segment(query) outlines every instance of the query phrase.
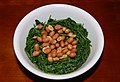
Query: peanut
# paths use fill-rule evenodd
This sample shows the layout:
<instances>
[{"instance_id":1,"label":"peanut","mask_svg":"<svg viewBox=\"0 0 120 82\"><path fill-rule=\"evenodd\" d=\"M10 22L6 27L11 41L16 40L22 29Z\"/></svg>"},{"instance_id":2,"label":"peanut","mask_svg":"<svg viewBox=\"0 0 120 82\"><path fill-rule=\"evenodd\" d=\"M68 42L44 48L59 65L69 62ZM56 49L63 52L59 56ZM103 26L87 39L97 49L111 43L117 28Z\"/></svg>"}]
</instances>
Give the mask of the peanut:
<instances>
[{"instance_id":1,"label":"peanut","mask_svg":"<svg viewBox=\"0 0 120 82\"><path fill-rule=\"evenodd\" d=\"M70 36L74 35L70 32L69 34L68 32L68 36L72 37Z\"/></svg>"},{"instance_id":2,"label":"peanut","mask_svg":"<svg viewBox=\"0 0 120 82\"><path fill-rule=\"evenodd\" d=\"M60 57L64 54L61 53L57 53L57 57Z\"/></svg>"},{"instance_id":3,"label":"peanut","mask_svg":"<svg viewBox=\"0 0 120 82\"><path fill-rule=\"evenodd\" d=\"M75 35L70 36L73 37L73 38L77 36Z\"/></svg>"},{"instance_id":4,"label":"peanut","mask_svg":"<svg viewBox=\"0 0 120 82\"><path fill-rule=\"evenodd\" d=\"M72 49L72 45L70 44L68 44L68 49L71 50Z\"/></svg>"},{"instance_id":5,"label":"peanut","mask_svg":"<svg viewBox=\"0 0 120 82\"><path fill-rule=\"evenodd\" d=\"M72 52L76 52L76 49L74 48L70 51Z\"/></svg>"},{"instance_id":6,"label":"peanut","mask_svg":"<svg viewBox=\"0 0 120 82\"><path fill-rule=\"evenodd\" d=\"M42 38L41 37L37 37L37 40L40 42L42 42Z\"/></svg>"},{"instance_id":7,"label":"peanut","mask_svg":"<svg viewBox=\"0 0 120 82\"><path fill-rule=\"evenodd\" d=\"M47 36L48 39L49 37L49 42L53 41L52 40L51 36Z\"/></svg>"},{"instance_id":8,"label":"peanut","mask_svg":"<svg viewBox=\"0 0 120 82\"><path fill-rule=\"evenodd\" d=\"M63 30L61 29L59 30L58 31L59 34L63 33Z\"/></svg>"},{"instance_id":9,"label":"peanut","mask_svg":"<svg viewBox=\"0 0 120 82\"><path fill-rule=\"evenodd\" d=\"M59 30L63 27L60 25L56 25L55 28L57 30Z\"/></svg>"},{"instance_id":10,"label":"peanut","mask_svg":"<svg viewBox=\"0 0 120 82\"><path fill-rule=\"evenodd\" d=\"M32 55L35 56L37 56L41 53L38 51L34 51Z\"/></svg>"},{"instance_id":11,"label":"peanut","mask_svg":"<svg viewBox=\"0 0 120 82\"><path fill-rule=\"evenodd\" d=\"M56 44L57 41L55 40L53 40L49 43L54 44Z\"/></svg>"},{"instance_id":12,"label":"peanut","mask_svg":"<svg viewBox=\"0 0 120 82\"><path fill-rule=\"evenodd\" d=\"M53 58L53 61L58 61L59 59L60 58L57 57Z\"/></svg>"},{"instance_id":13,"label":"peanut","mask_svg":"<svg viewBox=\"0 0 120 82\"><path fill-rule=\"evenodd\" d=\"M43 31L42 30L41 35L45 34L45 35L49 34L45 31Z\"/></svg>"},{"instance_id":14,"label":"peanut","mask_svg":"<svg viewBox=\"0 0 120 82\"><path fill-rule=\"evenodd\" d=\"M57 32L52 38L55 39L57 39L59 35Z\"/></svg>"},{"instance_id":15,"label":"peanut","mask_svg":"<svg viewBox=\"0 0 120 82\"><path fill-rule=\"evenodd\" d=\"M50 48L53 49L55 48L55 45L51 45Z\"/></svg>"},{"instance_id":16,"label":"peanut","mask_svg":"<svg viewBox=\"0 0 120 82\"><path fill-rule=\"evenodd\" d=\"M71 52L69 56L72 58L73 58L77 55L76 54L75 52Z\"/></svg>"},{"instance_id":17,"label":"peanut","mask_svg":"<svg viewBox=\"0 0 120 82\"><path fill-rule=\"evenodd\" d=\"M65 46L69 45L68 44L67 40L65 43Z\"/></svg>"},{"instance_id":18,"label":"peanut","mask_svg":"<svg viewBox=\"0 0 120 82\"><path fill-rule=\"evenodd\" d=\"M62 39L62 37L60 35L57 39L57 41L61 41Z\"/></svg>"},{"instance_id":19,"label":"peanut","mask_svg":"<svg viewBox=\"0 0 120 82\"><path fill-rule=\"evenodd\" d=\"M57 49L57 53L61 52L62 51L62 47L58 47Z\"/></svg>"},{"instance_id":20,"label":"peanut","mask_svg":"<svg viewBox=\"0 0 120 82\"><path fill-rule=\"evenodd\" d=\"M68 28L65 27L64 26L62 30L64 31Z\"/></svg>"},{"instance_id":21,"label":"peanut","mask_svg":"<svg viewBox=\"0 0 120 82\"><path fill-rule=\"evenodd\" d=\"M51 57L56 57L58 55L56 53L52 52Z\"/></svg>"},{"instance_id":22,"label":"peanut","mask_svg":"<svg viewBox=\"0 0 120 82\"><path fill-rule=\"evenodd\" d=\"M49 42L50 39L47 37L45 38L43 38L43 42L46 42L44 43Z\"/></svg>"},{"instance_id":23,"label":"peanut","mask_svg":"<svg viewBox=\"0 0 120 82\"><path fill-rule=\"evenodd\" d=\"M48 55L48 57L52 57L52 53L50 52Z\"/></svg>"},{"instance_id":24,"label":"peanut","mask_svg":"<svg viewBox=\"0 0 120 82\"><path fill-rule=\"evenodd\" d=\"M40 31L43 27L42 25L38 25L37 27Z\"/></svg>"},{"instance_id":25,"label":"peanut","mask_svg":"<svg viewBox=\"0 0 120 82\"><path fill-rule=\"evenodd\" d=\"M66 39L65 38L65 36L61 36L62 40Z\"/></svg>"},{"instance_id":26,"label":"peanut","mask_svg":"<svg viewBox=\"0 0 120 82\"><path fill-rule=\"evenodd\" d=\"M55 30L54 29L51 25L48 25L48 29L51 31Z\"/></svg>"},{"instance_id":27,"label":"peanut","mask_svg":"<svg viewBox=\"0 0 120 82\"><path fill-rule=\"evenodd\" d=\"M70 31L70 29L66 29L65 32L65 33L69 33Z\"/></svg>"},{"instance_id":28,"label":"peanut","mask_svg":"<svg viewBox=\"0 0 120 82\"><path fill-rule=\"evenodd\" d=\"M38 36L34 36L33 39L37 39Z\"/></svg>"},{"instance_id":29,"label":"peanut","mask_svg":"<svg viewBox=\"0 0 120 82\"><path fill-rule=\"evenodd\" d=\"M48 60L49 62L53 62L53 58L52 57L48 57Z\"/></svg>"},{"instance_id":30,"label":"peanut","mask_svg":"<svg viewBox=\"0 0 120 82\"><path fill-rule=\"evenodd\" d=\"M75 39L71 38L70 38L66 41L69 43L70 43Z\"/></svg>"},{"instance_id":31,"label":"peanut","mask_svg":"<svg viewBox=\"0 0 120 82\"><path fill-rule=\"evenodd\" d=\"M59 43L56 43L55 46L58 47L59 47Z\"/></svg>"},{"instance_id":32,"label":"peanut","mask_svg":"<svg viewBox=\"0 0 120 82\"><path fill-rule=\"evenodd\" d=\"M59 58L62 59L63 59L67 57L67 55L63 55L63 56Z\"/></svg>"},{"instance_id":33,"label":"peanut","mask_svg":"<svg viewBox=\"0 0 120 82\"><path fill-rule=\"evenodd\" d=\"M46 48L44 51L45 54L47 54L51 52L51 48Z\"/></svg>"},{"instance_id":34,"label":"peanut","mask_svg":"<svg viewBox=\"0 0 120 82\"><path fill-rule=\"evenodd\" d=\"M62 52L62 54L64 54L69 50L67 49L63 49Z\"/></svg>"},{"instance_id":35,"label":"peanut","mask_svg":"<svg viewBox=\"0 0 120 82\"><path fill-rule=\"evenodd\" d=\"M45 50L46 49L50 47L48 46L44 47L42 49L43 53Z\"/></svg>"},{"instance_id":36,"label":"peanut","mask_svg":"<svg viewBox=\"0 0 120 82\"><path fill-rule=\"evenodd\" d=\"M73 45L73 48L76 48L77 46L78 45Z\"/></svg>"},{"instance_id":37,"label":"peanut","mask_svg":"<svg viewBox=\"0 0 120 82\"><path fill-rule=\"evenodd\" d=\"M43 42L42 47L48 46L50 44L48 43L44 43Z\"/></svg>"},{"instance_id":38,"label":"peanut","mask_svg":"<svg viewBox=\"0 0 120 82\"><path fill-rule=\"evenodd\" d=\"M49 32L50 32L49 28L47 27L46 26L46 31Z\"/></svg>"},{"instance_id":39,"label":"peanut","mask_svg":"<svg viewBox=\"0 0 120 82\"><path fill-rule=\"evenodd\" d=\"M70 51L66 51L68 52L65 54L70 55Z\"/></svg>"},{"instance_id":40,"label":"peanut","mask_svg":"<svg viewBox=\"0 0 120 82\"><path fill-rule=\"evenodd\" d=\"M70 44L74 45L77 44L77 41L75 40Z\"/></svg>"},{"instance_id":41,"label":"peanut","mask_svg":"<svg viewBox=\"0 0 120 82\"><path fill-rule=\"evenodd\" d=\"M65 44L64 41L60 41L61 48L62 46L63 48Z\"/></svg>"},{"instance_id":42,"label":"peanut","mask_svg":"<svg viewBox=\"0 0 120 82\"><path fill-rule=\"evenodd\" d=\"M51 37L55 34L54 30L53 32L52 30L49 34Z\"/></svg>"},{"instance_id":43,"label":"peanut","mask_svg":"<svg viewBox=\"0 0 120 82\"><path fill-rule=\"evenodd\" d=\"M34 47L35 50L38 51L40 50L39 44L35 44Z\"/></svg>"}]
</instances>

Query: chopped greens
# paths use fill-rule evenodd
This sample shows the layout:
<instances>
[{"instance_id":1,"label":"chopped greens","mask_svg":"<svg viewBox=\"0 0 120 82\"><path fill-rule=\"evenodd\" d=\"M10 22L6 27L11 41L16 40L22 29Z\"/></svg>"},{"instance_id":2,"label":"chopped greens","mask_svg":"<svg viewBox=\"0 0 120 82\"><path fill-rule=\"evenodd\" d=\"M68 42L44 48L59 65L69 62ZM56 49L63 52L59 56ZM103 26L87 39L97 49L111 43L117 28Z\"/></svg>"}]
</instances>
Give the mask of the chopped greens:
<instances>
[{"instance_id":1,"label":"chopped greens","mask_svg":"<svg viewBox=\"0 0 120 82\"><path fill-rule=\"evenodd\" d=\"M90 53L90 51L91 41L87 38L88 34L87 30L84 28L82 24L78 23L77 23L73 20L70 18L58 20L54 19L50 17L47 22L47 23L40 22L39 20L35 20L36 24L34 24L34 27L30 29L26 42L26 44L25 51L27 55L33 64L35 64L36 67L43 71L47 73L58 74L66 74L74 71L80 67L86 61ZM36 57L32 56L32 54L34 50L34 46L37 42L40 46L41 48L42 44L38 41L33 39L34 36L38 36L41 37L41 33L45 28L48 25L56 26L54 25L58 24L62 26L62 27L66 27L70 29L72 33L76 34L75 40L76 39L78 41L77 44L77 49L76 54L77 54L75 58L72 58L68 57L59 61L51 62L49 62L46 55L41 51L40 55ZM43 27L42 30L37 29L39 28L34 28L39 24L44 26ZM61 34L61 36L63 35L65 36L69 36L66 34Z\"/></svg>"}]
</instances>

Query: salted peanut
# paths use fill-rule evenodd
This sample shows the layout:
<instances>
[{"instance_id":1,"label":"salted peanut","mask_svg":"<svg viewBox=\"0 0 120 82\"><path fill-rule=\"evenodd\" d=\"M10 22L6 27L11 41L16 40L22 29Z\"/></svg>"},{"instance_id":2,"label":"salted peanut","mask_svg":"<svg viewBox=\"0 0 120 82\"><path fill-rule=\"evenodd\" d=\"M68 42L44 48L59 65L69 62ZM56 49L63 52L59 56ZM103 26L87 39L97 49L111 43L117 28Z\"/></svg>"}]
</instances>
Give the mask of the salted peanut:
<instances>
[{"instance_id":1,"label":"salted peanut","mask_svg":"<svg viewBox=\"0 0 120 82\"><path fill-rule=\"evenodd\" d=\"M64 41L60 41L61 48L62 46L63 48L65 44Z\"/></svg>"},{"instance_id":2,"label":"salted peanut","mask_svg":"<svg viewBox=\"0 0 120 82\"><path fill-rule=\"evenodd\" d=\"M40 50L39 44L35 44L34 47L35 50L38 51Z\"/></svg>"},{"instance_id":3,"label":"salted peanut","mask_svg":"<svg viewBox=\"0 0 120 82\"><path fill-rule=\"evenodd\" d=\"M58 31L59 34L63 33L63 30L61 29L59 30Z\"/></svg>"},{"instance_id":4,"label":"salted peanut","mask_svg":"<svg viewBox=\"0 0 120 82\"><path fill-rule=\"evenodd\" d=\"M57 39L59 35L57 32L55 35L54 34L52 38L54 39Z\"/></svg>"},{"instance_id":5,"label":"salted peanut","mask_svg":"<svg viewBox=\"0 0 120 82\"><path fill-rule=\"evenodd\" d=\"M45 34L46 36L48 34L47 31L43 31L42 30L41 35Z\"/></svg>"},{"instance_id":6,"label":"salted peanut","mask_svg":"<svg viewBox=\"0 0 120 82\"><path fill-rule=\"evenodd\" d=\"M67 55L65 53L63 56L58 59L62 59L67 58Z\"/></svg>"},{"instance_id":7,"label":"salted peanut","mask_svg":"<svg viewBox=\"0 0 120 82\"><path fill-rule=\"evenodd\" d=\"M57 53L57 57L60 57L64 54L61 53Z\"/></svg>"},{"instance_id":8,"label":"salted peanut","mask_svg":"<svg viewBox=\"0 0 120 82\"><path fill-rule=\"evenodd\" d=\"M70 51L72 52L76 52L76 48L74 48Z\"/></svg>"},{"instance_id":9,"label":"salted peanut","mask_svg":"<svg viewBox=\"0 0 120 82\"><path fill-rule=\"evenodd\" d=\"M65 45L64 49L68 49L67 45L66 47Z\"/></svg>"},{"instance_id":10,"label":"salted peanut","mask_svg":"<svg viewBox=\"0 0 120 82\"><path fill-rule=\"evenodd\" d=\"M64 31L68 28L65 27L63 27L62 30Z\"/></svg>"},{"instance_id":11,"label":"salted peanut","mask_svg":"<svg viewBox=\"0 0 120 82\"><path fill-rule=\"evenodd\" d=\"M48 25L48 29L51 31L55 30L54 29L52 25Z\"/></svg>"},{"instance_id":12,"label":"salted peanut","mask_svg":"<svg viewBox=\"0 0 120 82\"><path fill-rule=\"evenodd\" d=\"M40 30L43 28L43 27L44 26L40 25L35 26Z\"/></svg>"},{"instance_id":13,"label":"salted peanut","mask_svg":"<svg viewBox=\"0 0 120 82\"><path fill-rule=\"evenodd\" d=\"M66 39L65 38L65 36L61 36L62 40Z\"/></svg>"},{"instance_id":14,"label":"salted peanut","mask_svg":"<svg viewBox=\"0 0 120 82\"><path fill-rule=\"evenodd\" d=\"M63 49L62 52L62 54L64 54L69 50L67 49Z\"/></svg>"},{"instance_id":15,"label":"salted peanut","mask_svg":"<svg viewBox=\"0 0 120 82\"><path fill-rule=\"evenodd\" d=\"M71 52L69 56L72 58L73 58L77 55L76 54L75 52Z\"/></svg>"},{"instance_id":16,"label":"salted peanut","mask_svg":"<svg viewBox=\"0 0 120 82\"><path fill-rule=\"evenodd\" d=\"M66 29L65 32L65 33L69 33L70 31L70 29Z\"/></svg>"},{"instance_id":17,"label":"salted peanut","mask_svg":"<svg viewBox=\"0 0 120 82\"><path fill-rule=\"evenodd\" d=\"M65 53L68 55L70 55L70 51L69 50Z\"/></svg>"},{"instance_id":18,"label":"salted peanut","mask_svg":"<svg viewBox=\"0 0 120 82\"><path fill-rule=\"evenodd\" d=\"M50 48L53 49L55 48L55 45L51 45Z\"/></svg>"},{"instance_id":19,"label":"salted peanut","mask_svg":"<svg viewBox=\"0 0 120 82\"><path fill-rule=\"evenodd\" d=\"M45 35L44 33L42 36L43 39L47 37L46 33Z\"/></svg>"},{"instance_id":20,"label":"salted peanut","mask_svg":"<svg viewBox=\"0 0 120 82\"><path fill-rule=\"evenodd\" d=\"M67 42L70 43L74 40L71 36L71 38L68 38Z\"/></svg>"},{"instance_id":21,"label":"salted peanut","mask_svg":"<svg viewBox=\"0 0 120 82\"><path fill-rule=\"evenodd\" d=\"M63 27L60 25L56 25L55 28L57 30L59 30Z\"/></svg>"},{"instance_id":22,"label":"salted peanut","mask_svg":"<svg viewBox=\"0 0 120 82\"><path fill-rule=\"evenodd\" d=\"M47 36L48 39L49 37L49 42L53 41L52 40L52 37L51 36Z\"/></svg>"},{"instance_id":23,"label":"salted peanut","mask_svg":"<svg viewBox=\"0 0 120 82\"><path fill-rule=\"evenodd\" d=\"M48 55L48 57L52 57L52 53L50 52Z\"/></svg>"},{"instance_id":24,"label":"salted peanut","mask_svg":"<svg viewBox=\"0 0 120 82\"><path fill-rule=\"evenodd\" d=\"M52 57L48 57L48 60L49 62L53 62L53 58Z\"/></svg>"},{"instance_id":25,"label":"salted peanut","mask_svg":"<svg viewBox=\"0 0 120 82\"><path fill-rule=\"evenodd\" d=\"M51 52L51 48L46 48L44 51L45 54L47 54Z\"/></svg>"},{"instance_id":26,"label":"salted peanut","mask_svg":"<svg viewBox=\"0 0 120 82\"><path fill-rule=\"evenodd\" d=\"M57 53L57 51L58 50L54 49L50 52L55 53Z\"/></svg>"},{"instance_id":27,"label":"salted peanut","mask_svg":"<svg viewBox=\"0 0 120 82\"><path fill-rule=\"evenodd\" d=\"M59 43L56 43L55 46L58 47L59 47Z\"/></svg>"},{"instance_id":28,"label":"salted peanut","mask_svg":"<svg viewBox=\"0 0 120 82\"><path fill-rule=\"evenodd\" d=\"M53 57L53 58L57 56L57 53L52 52L51 57Z\"/></svg>"},{"instance_id":29,"label":"salted peanut","mask_svg":"<svg viewBox=\"0 0 120 82\"><path fill-rule=\"evenodd\" d=\"M54 43L55 45L57 41L56 40L52 40L50 43L54 45Z\"/></svg>"},{"instance_id":30,"label":"salted peanut","mask_svg":"<svg viewBox=\"0 0 120 82\"><path fill-rule=\"evenodd\" d=\"M76 48L77 46L78 45L73 45L73 48Z\"/></svg>"},{"instance_id":31,"label":"salted peanut","mask_svg":"<svg viewBox=\"0 0 120 82\"><path fill-rule=\"evenodd\" d=\"M50 39L47 37L45 38L43 38L43 42L46 42L44 43L49 42Z\"/></svg>"},{"instance_id":32,"label":"salted peanut","mask_svg":"<svg viewBox=\"0 0 120 82\"><path fill-rule=\"evenodd\" d=\"M75 40L70 44L74 45L77 44L77 40Z\"/></svg>"},{"instance_id":33,"label":"salted peanut","mask_svg":"<svg viewBox=\"0 0 120 82\"><path fill-rule=\"evenodd\" d=\"M70 37L74 34L70 32L69 34L68 32L68 36L70 36Z\"/></svg>"},{"instance_id":34,"label":"salted peanut","mask_svg":"<svg viewBox=\"0 0 120 82\"><path fill-rule=\"evenodd\" d=\"M57 53L60 53L62 51L62 47L58 47L57 49Z\"/></svg>"},{"instance_id":35,"label":"salted peanut","mask_svg":"<svg viewBox=\"0 0 120 82\"><path fill-rule=\"evenodd\" d=\"M59 59L60 58L57 57L53 58L53 61L59 61Z\"/></svg>"},{"instance_id":36,"label":"salted peanut","mask_svg":"<svg viewBox=\"0 0 120 82\"><path fill-rule=\"evenodd\" d=\"M55 34L54 30L53 32L52 30L49 34L51 37Z\"/></svg>"},{"instance_id":37,"label":"salted peanut","mask_svg":"<svg viewBox=\"0 0 120 82\"><path fill-rule=\"evenodd\" d=\"M73 48L71 44L68 44L68 49L71 50Z\"/></svg>"},{"instance_id":38,"label":"salted peanut","mask_svg":"<svg viewBox=\"0 0 120 82\"><path fill-rule=\"evenodd\" d=\"M42 50L44 53L45 49L50 48L51 47L47 46L45 47L43 47Z\"/></svg>"},{"instance_id":39,"label":"salted peanut","mask_svg":"<svg viewBox=\"0 0 120 82\"><path fill-rule=\"evenodd\" d=\"M73 37L73 38L77 36L75 35L70 36Z\"/></svg>"},{"instance_id":40,"label":"salted peanut","mask_svg":"<svg viewBox=\"0 0 120 82\"><path fill-rule=\"evenodd\" d=\"M46 31L49 32L50 32L50 30L47 26L46 28Z\"/></svg>"},{"instance_id":41,"label":"salted peanut","mask_svg":"<svg viewBox=\"0 0 120 82\"><path fill-rule=\"evenodd\" d=\"M37 40L40 42L42 42L42 38L41 37L37 37Z\"/></svg>"},{"instance_id":42,"label":"salted peanut","mask_svg":"<svg viewBox=\"0 0 120 82\"><path fill-rule=\"evenodd\" d=\"M41 53L38 51L34 51L32 55L35 56L37 56Z\"/></svg>"},{"instance_id":43,"label":"salted peanut","mask_svg":"<svg viewBox=\"0 0 120 82\"><path fill-rule=\"evenodd\" d=\"M65 43L65 46L69 45L68 44L67 40Z\"/></svg>"},{"instance_id":44,"label":"salted peanut","mask_svg":"<svg viewBox=\"0 0 120 82\"><path fill-rule=\"evenodd\" d=\"M42 47L48 46L50 44L48 43L44 43L43 42Z\"/></svg>"},{"instance_id":45,"label":"salted peanut","mask_svg":"<svg viewBox=\"0 0 120 82\"><path fill-rule=\"evenodd\" d=\"M61 41L62 39L62 37L60 35L57 39L57 41Z\"/></svg>"},{"instance_id":46,"label":"salted peanut","mask_svg":"<svg viewBox=\"0 0 120 82\"><path fill-rule=\"evenodd\" d=\"M38 36L34 36L33 39L37 39Z\"/></svg>"}]
</instances>

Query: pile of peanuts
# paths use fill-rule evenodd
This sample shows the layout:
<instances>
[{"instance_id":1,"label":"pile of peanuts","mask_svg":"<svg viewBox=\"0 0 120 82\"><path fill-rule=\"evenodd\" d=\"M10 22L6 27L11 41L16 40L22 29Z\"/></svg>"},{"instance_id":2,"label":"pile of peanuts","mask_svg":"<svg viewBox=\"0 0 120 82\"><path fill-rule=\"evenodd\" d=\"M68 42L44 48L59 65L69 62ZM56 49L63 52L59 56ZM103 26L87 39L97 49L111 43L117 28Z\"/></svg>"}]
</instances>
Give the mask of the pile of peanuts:
<instances>
[{"instance_id":1,"label":"pile of peanuts","mask_svg":"<svg viewBox=\"0 0 120 82\"><path fill-rule=\"evenodd\" d=\"M68 55L70 58L74 58L76 55L77 40L73 39L77 36L75 35L71 32L69 31L71 30L65 27L60 26L62 25L55 25L54 27L50 25L49 24L46 28L45 26L45 30L41 32L42 37L36 36L33 37L34 39L40 41L38 42L42 42L42 46L41 50L47 55L48 59L49 62L58 61L58 60L66 58ZM35 52L34 50L33 55L34 56L38 56L40 54L39 49L40 51L40 47L39 44L35 44L34 47ZM38 25L37 27L40 31L43 27L42 25ZM70 38L66 38L66 36L60 36L60 34L64 34L63 33L68 35L69 37Z\"/></svg>"}]
</instances>

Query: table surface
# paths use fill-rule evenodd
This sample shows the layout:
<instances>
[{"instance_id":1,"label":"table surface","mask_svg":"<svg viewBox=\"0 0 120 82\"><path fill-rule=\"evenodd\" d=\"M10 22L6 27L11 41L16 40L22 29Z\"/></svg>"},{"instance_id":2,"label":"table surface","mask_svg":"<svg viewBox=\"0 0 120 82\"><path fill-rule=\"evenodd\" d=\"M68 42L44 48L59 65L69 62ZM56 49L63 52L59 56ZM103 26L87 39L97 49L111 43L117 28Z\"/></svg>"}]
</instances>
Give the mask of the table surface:
<instances>
[{"instance_id":1,"label":"table surface","mask_svg":"<svg viewBox=\"0 0 120 82\"><path fill-rule=\"evenodd\" d=\"M84 74L79 76L78 77L66 80L64 81L77 81L82 82L80 81L89 82L120 82L120 51L119 53L120 47L120 34L119 30L120 26L120 1L118 0L63 0L65 1L59 0L0 0L0 81L3 82L36 82L43 81L48 82L53 80L44 79L34 75L27 70L20 64L15 55L13 47L13 36L17 25L22 18L28 13L32 10L36 8L47 4L58 3L63 3L73 5L81 8L85 10L95 17L101 26L104 33L105 41L105 43L104 50L100 59L94 67Z\"/></svg>"}]
</instances>

